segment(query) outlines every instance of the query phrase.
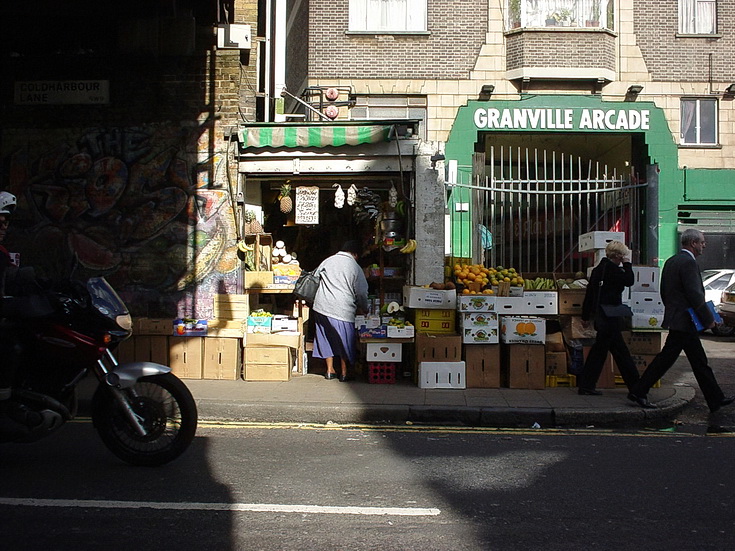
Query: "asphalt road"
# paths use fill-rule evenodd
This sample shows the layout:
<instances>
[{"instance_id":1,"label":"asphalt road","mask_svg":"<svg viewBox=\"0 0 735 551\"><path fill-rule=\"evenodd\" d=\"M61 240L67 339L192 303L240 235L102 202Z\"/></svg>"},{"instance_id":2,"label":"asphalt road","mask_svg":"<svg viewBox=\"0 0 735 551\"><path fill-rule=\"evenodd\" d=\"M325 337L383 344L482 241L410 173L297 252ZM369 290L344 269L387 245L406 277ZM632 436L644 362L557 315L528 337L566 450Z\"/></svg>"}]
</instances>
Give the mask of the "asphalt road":
<instances>
[{"instance_id":1,"label":"asphalt road","mask_svg":"<svg viewBox=\"0 0 735 551\"><path fill-rule=\"evenodd\" d=\"M89 423L74 423L45 441L27 445L0 445L0 508L2 548L32 550L128 549L137 550L432 550L580 549L713 550L730 549L735 538L735 438L727 434L701 435L655 430L628 433L597 431L434 429L422 427L257 426L229 425L202 426L191 450L167 467L153 469L130 467L120 462L101 445Z\"/></svg>"}]
</instances>

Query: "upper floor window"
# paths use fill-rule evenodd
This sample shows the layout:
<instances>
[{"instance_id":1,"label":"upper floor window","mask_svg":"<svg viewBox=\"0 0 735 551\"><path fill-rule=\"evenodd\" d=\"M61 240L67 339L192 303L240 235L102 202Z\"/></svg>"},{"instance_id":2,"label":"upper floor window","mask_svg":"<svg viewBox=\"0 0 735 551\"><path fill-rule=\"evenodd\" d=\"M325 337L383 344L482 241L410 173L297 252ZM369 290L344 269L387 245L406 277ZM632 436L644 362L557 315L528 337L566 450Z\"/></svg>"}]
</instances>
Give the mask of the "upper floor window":
<instances>
[{"instance_id":1,"label":"upper floor window","mask_svg":"<svg viewBox=\"0 0 735 551\"><path fill-rule=\"evenodd\" d=\"M584 27L614 29L614 0L507 0L508 28L527 27Z\"/></svg>"},{"instance_id":2,"label":"upper floor window","mask_svg":"<svg viewBox=\"0 0 735 551\"><path fill-rule=\"evenodd\" d=\"M385 33L396 32L423 32L427 30L427 0L349 0L349 31L381 32Z\"/></svg>"},{"instance_id":3,"label":"upper floor window","mask_svg":"<svg viewBox=\"0 0 735 551\"><path fill-rule=\"evenodd\" d=\"M715 34L717 29L716 21L717 5L716 0L679 0L679 32L683 34Z\"/></svg>"},{"instance_id":4,"label":"upper floor window","mask_svg":"<svg viewBox=\"0 0 735 551\"><path fill-rule=\"evenodd\" d=\"M717 144L717 99L711 98L692 98L681 100L680 119L680 141L681 145L712 145Z\"/></svg>"}]
</instances>

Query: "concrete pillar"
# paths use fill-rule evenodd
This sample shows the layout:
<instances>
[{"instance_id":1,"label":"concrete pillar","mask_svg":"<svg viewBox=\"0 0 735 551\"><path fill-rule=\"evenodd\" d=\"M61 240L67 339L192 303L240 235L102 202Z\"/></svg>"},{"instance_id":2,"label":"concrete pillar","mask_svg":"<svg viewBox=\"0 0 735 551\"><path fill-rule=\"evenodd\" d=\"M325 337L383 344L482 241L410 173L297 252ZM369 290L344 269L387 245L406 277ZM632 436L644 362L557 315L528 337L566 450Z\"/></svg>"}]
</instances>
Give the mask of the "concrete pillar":
<instances>
[{"instance_id":1,"label":"concrete pillar","mask_svg":"<svg viewBox=\"0 0 735 551\"><path fill-rule=\"evenodd\" d=\"M444 281L445 237L445 200L444 177L444 161L438 161L433 168L431 158L438 152L443 153L443 143L431 142L420 142L417 148L415 167L416 179L415 183L414 206L415 236L418 246L414 256L414 284L421 285Z\"/></svg>"}]
</instances>

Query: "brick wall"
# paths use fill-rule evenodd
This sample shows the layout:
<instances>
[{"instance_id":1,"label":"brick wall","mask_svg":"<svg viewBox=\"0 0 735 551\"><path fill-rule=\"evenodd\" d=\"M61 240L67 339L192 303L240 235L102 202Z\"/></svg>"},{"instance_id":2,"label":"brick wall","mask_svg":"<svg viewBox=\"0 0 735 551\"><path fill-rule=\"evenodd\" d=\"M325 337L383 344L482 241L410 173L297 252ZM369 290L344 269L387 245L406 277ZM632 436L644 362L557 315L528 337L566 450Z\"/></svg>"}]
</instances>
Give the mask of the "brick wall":
<instances>
[{"instance_id":1,"label":"brick wall","mask_svg":"<svg viewBox=\"0 0 735 551\"><path fill-rule=\"evenodd\" d=\"M657 2L646 0L639 0L634 3L634 27L637 42L654 81L708 81L710 76L709 54L712 53L712 80L729 82L733 79L732 60L732 53L735 49L735 1L717 1L718 19L718 31L724 34L721 38L699 38L677 37L678 27L678 0L661 0Z\"/></svg>"},{"instance_id":2,"label":"brick wall","mask_svg":"<svg viewBox=\"0 0 735 551\"><path fill-rule=\"evenodd\" d=\"M610 34L602 32L584 32L535 31L531 32L519 32L507 36L507 69L511 70L526 67L584 67L608 69L614 71L616 66L615 38Z\"/></svg>"},{"instance_id":3,"label":"brick wall","mask_svg":"<svg viewBox=\"0 0 735 551\"><path fill-rule=\"evenodd\" d=\"M309 45L309 77L314 78L367 78L436 79L441 80L467 78L483 45L488 21L488 0L430 1L428 9L428 35L354 35L346 34L348 27L348 0L310 0Z\"/></svg>"}]
</instances>

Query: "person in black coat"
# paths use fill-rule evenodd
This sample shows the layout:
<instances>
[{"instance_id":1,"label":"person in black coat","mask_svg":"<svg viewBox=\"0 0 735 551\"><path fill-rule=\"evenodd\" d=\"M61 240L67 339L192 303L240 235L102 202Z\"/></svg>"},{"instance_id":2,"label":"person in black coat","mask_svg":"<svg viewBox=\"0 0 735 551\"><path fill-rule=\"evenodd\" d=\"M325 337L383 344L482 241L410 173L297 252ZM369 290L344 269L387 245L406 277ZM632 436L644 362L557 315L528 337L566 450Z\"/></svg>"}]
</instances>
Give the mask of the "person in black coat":
<instances>
[{"instance_id":1,"label":"person in black coat","mask_svg":"<svg viewBox=\"0 0 735 551\"><path fill-rule=\"evenodd\" d=\"M606 255L592 271L588 284L583 304L582 319L585 326L589 325L590 320L594 320L594 326L597 332L595 342L589 352L581 373L578 378L578 393L582 395L602 395L600 391L595 388L609 351L611 353L629 390L639 381L639 375L622 335L623 317L609 310L605 312L605 306L620 306L622 302L622 293L625 287L629 287L635 282L630 259L630 250L620 241L611 241L605 248Z\"/></svg>"},{"instance_id":2,"label":"person in black coat","mask_svg":"<svg viewBox=\"0 0 735 551\"><path fill-rule=\"evenodd\" d=\"M687 229L682 233L681 240L682 251L665 261L661 276L661 296L665 307L662 327L668 329L669 333L662 350L651 362L636 385L630 391L628 399L643 407L655 407L647 399L648 391L668 370L675 362L683 349L690 364L693 372L711 412L715 412L721 408L734 402L735 397L724 395L708 362L706 354L688 309L693 308L706 330L715 326L714 318L706 304L704 288L696 258L702 254L706 244L703 233L695 229Z\"/></svg>"}]
</instances>

